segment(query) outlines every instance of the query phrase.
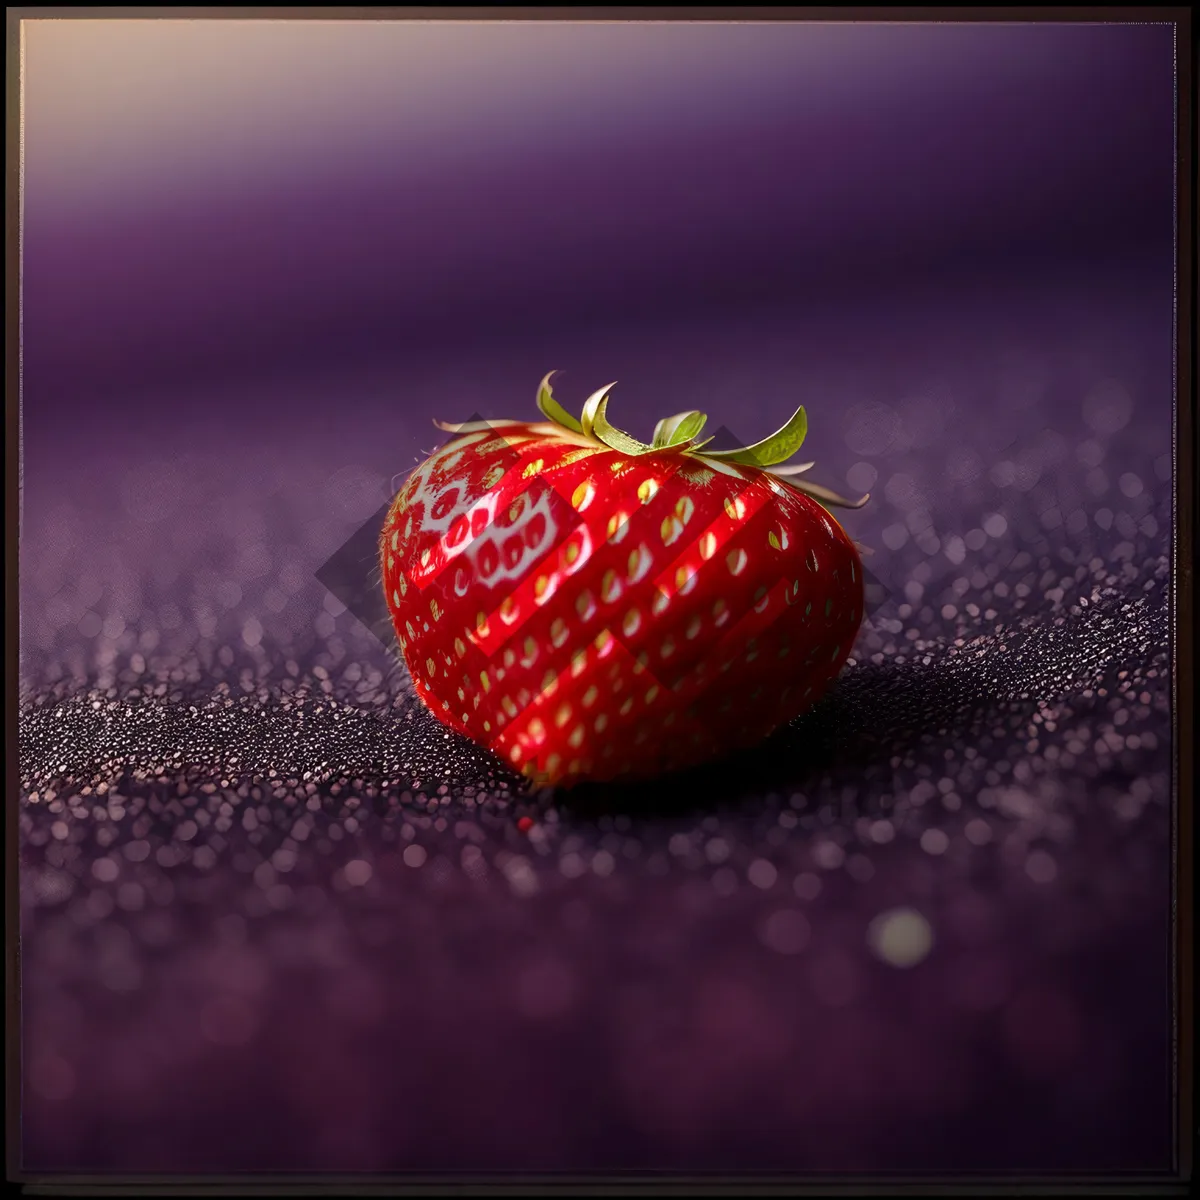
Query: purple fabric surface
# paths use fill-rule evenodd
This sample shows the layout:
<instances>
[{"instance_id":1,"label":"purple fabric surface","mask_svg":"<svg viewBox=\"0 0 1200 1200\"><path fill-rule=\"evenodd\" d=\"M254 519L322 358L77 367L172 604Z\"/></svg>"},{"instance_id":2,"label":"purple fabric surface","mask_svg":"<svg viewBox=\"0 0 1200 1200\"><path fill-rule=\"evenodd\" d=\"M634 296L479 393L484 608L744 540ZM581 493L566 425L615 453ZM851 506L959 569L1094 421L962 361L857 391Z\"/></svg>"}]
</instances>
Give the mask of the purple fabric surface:
<instances>
[{"instance_id":1,"label":"purple fabric surface","mask_svg":"<svg viewBox=\"0 0 1200 1200\"><path fill-rule=\"evenodd\" d=\"M950 317L908 316L919 370L860 363L855 389L810 404L821 477L875 492L846 526L868 546L872 610L849 669L824 704L754 757L646 788L528 796L484 755L451 739L415 704L393 655L329 589L368 580L374 513L390 487L386 416L342 424L336 448L306 432L174 457L95 456L86 472L28 478L24 556L23 895L27 1166L97 1170L518 1169L1160 1169L1169 1158L1169 359L1156 352L1146 293L1074 303L1071 333L1046 335L1035 296ZM761 363L771 338L762 329L725 332L738 363ZM922 341L934 327L962 359L933 372ZM1029 313L1026 337L971 338ZM488 413L522 412L530 397L514 387ZM744 394L786 391L749 366ZM760 429L752 410L729 407L731 428ZM449 382L423 393L448 416Z\"/></svg>"}]
</instances>

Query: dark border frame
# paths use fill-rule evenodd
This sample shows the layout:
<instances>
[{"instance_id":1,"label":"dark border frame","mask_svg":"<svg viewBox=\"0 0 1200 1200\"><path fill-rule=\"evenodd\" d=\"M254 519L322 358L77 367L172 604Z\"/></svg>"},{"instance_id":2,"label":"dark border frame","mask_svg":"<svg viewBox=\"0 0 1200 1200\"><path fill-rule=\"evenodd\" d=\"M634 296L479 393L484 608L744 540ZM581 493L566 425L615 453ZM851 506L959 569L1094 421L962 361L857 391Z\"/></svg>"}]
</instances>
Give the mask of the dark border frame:
<instances>
[{"instance_id":1,"label":"dark border frame","mask_svg":"<svg viewBox=\"0 0 1200 1200\"><path fill-rule=\"evenodd\" d=\"M1196 495L1196 153L1196 48L1191 7L1009 7L960 9L931 7L516 7L46 7L6 8L7 125L6 130L5 610L6 916L6 1177L31 1195L246 1194L470 1194L482 1189L495 1195L652 1193L681 1194L1009 1195L1036 1189L1038 1195L1184 1194L1193 1173L1195 1144L1194 875L1195 830L1193 816L1195 708L1194 582ZM21 493L21 329L23 20L62 19L274 19L657 22L665 21L750 22L815 21L898 23L1167 23L1176 27L1176 247L1173 591L1172 595L1173 791L1172 853L1175 873L1172 912L1176 983L1172 1016L1175 1081L1174 1171L1162 1176L954 1177L819 1176L715 1178L629 1175L604 1178L557 1176L462 1177L273 1175L244 1177L25 1175L20 1167L20 961L18 859L19 540Z\"/></svg>"}]
</instances>

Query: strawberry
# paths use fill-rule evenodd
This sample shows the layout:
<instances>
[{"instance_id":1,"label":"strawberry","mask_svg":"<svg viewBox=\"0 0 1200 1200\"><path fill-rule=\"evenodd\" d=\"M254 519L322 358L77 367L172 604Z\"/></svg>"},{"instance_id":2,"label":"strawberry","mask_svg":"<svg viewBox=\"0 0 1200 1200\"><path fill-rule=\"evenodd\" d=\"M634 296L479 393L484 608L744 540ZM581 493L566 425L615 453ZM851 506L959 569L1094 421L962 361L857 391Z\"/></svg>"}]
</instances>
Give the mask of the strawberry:
<instances>
[{"instance_id":1,"label":"strawberry","mask_svg":"<svg viewBox=\"0 0 1200 1200\"><path fill-rule=\"evenodd\" d=\"M803 442L808 424L803 408L774 436L748 448L713 452L699 439L705 415L688 411L660 421L648 446L608 423L608 386L589 398L578 421L554 400L548 375L537 395L544 422L497 421L438 426L456 435L413 472L389 509L380 540L383 585L398 640L418 696L435 716L540 784L647 778L755 745L812 705L844 665L863 615L863 573L857 550L826 506L859 506L798 478L814 464L780 467Z\"/></svg>"}]
</instances>

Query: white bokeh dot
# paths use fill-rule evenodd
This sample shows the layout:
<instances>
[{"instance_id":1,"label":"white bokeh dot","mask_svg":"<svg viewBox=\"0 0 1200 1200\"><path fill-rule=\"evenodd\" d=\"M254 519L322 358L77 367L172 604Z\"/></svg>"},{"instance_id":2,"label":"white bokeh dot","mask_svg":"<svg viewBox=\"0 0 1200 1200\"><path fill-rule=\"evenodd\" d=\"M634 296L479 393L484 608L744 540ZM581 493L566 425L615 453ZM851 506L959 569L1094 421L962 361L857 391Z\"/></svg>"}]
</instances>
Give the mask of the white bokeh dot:
<instances>
[{"instance_id":1,"label":"white bokeh dot","mask_svg":"<svg viewBox=\"0 0 1200 1200\"><path fill-rule=\"evenodd\" d=\"M916 965L926 958L933 945L932 929L924 916L913 908L897 908L881 913L871 923L868 929L868 944L877 957L894 967L908 968Z\"/></svg>"}]
</instances>

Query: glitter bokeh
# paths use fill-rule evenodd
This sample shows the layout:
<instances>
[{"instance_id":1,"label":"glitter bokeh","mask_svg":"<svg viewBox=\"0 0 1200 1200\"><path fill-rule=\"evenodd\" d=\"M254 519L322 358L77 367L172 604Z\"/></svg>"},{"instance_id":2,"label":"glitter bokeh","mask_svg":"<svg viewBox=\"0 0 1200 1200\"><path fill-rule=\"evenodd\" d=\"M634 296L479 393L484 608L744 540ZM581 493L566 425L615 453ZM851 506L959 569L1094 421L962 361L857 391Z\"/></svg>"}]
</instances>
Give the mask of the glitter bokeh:
<instances>
[{"instance_id":1,"label":"glitter bokeh","mask_svg":"<svg viewBox=\"0 0 1200 1200\"><path fill-rule=\"evenodd\" d=\"M250 453L190 454L161 467L113 459L90 472L90 499L60 488L38 515L26 577L22 830L27 1162L44 1167L157 1170L462 1168L1093 1169L1166 1165L1169 1110L1169 423L1148 379L1110 374L1125 347L1111 343L1022 368L1055 403L1057 426L1023 434L1000 404L951 413L954 378L929 403L865 416L851 405L814 450L876 499L847 522L869 547L873 610L844 677L819 707L756 755L651 786L530 795L482 752L445 733L417 704L391 650L315 578L391 487L388 472L328 463L298 439L263 463ZM982 354L964 373L1008 388L1003 370Z\"/></svg>"},{"instance_id":2,"label":"glitter bokeh","mask_svg":"<svg viewBox=\"0 0 1200 1200\"><path fill-rule=\"evenodd\" d=\"M276 295L253 355L192 371L218 325L174 328L151 349L121 331L186 309L196 278L131 262L132 284L78 325L51 316L90 305L84 254L77 291L60 271L47 207L29 230L21 601L22 1162L27 1171L228 1173L238 1171L1166 1171L1170 1165L1170 844L1171 258L1158 232L1116 237L1142 177L1124 138L1155 123L1137 109L1107 147L1060 172L1001 128L995 164L1046 211L1015 207L990 259L986 212L969 262L889 275L844 240L838 270L748 305L748 275L731 248L706 285L729 304L654 301L623 311L619 236L587 259L600 208L572 210L556 228L579 244L548 277L547 321L509 319L500 274L466 272L438 335L401 337L359 292L340 337ZM441 440L431 418L531 417L537 381L551 368L566 407L615 377L612 419L645 437L657 416L695 406L750 442L806 404L815 481L873 499L843 523L868 548L868 617L844 674L819 705L756 753L654 784L532 793L482 751L445 732L416 702L377 611L357 604L373 570L373 522L411 466ZM1027 58L1048 128L1070 127L1050 99L1116 103L1080 84L1086 54ZM1074 197L1103 236L1055 259L1055 205ZM1000 102L1002 71L963 101L954 130ZM763 209L763 246L795 247L782 209ZM648 229L614 192L602 198L618 233ZM921 244L936 245L955 203L942 195ZM555 306L597 277L598 308ZM1097 61L1113 80L1130 76L1114 41ZM1040 231L1024 259L1009 254L1022 220ZM856 125L848 98L829 93L829 120ZM657 261L631 233L628 272ZM144 234L105 233L113 260ZM953 149L958 134L921 121L922 135ZM1099 162L1126 191L1098 194ZM717 202L696 228L722 229Z\"/></svg>"}]
</instances>

